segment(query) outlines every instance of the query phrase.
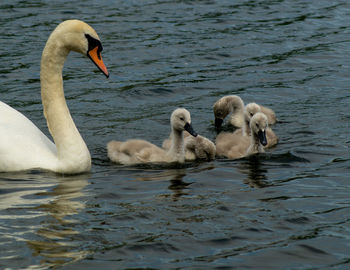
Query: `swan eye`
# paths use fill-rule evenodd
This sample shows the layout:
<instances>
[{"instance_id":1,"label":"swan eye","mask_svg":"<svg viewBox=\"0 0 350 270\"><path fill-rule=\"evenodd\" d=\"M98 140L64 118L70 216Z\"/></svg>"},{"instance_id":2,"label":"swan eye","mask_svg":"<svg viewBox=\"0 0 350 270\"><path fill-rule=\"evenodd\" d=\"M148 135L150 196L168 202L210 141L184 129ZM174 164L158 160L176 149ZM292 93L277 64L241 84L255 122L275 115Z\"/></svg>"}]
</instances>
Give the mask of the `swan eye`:
<instances>
[{"instance_id":1,"label":"swan eye","mask_svg":"<svg viewBox=\"0 0 350 270\"><path fill-rule=\"evenodd\" d=\"M179 118L181 119L179 120L184 121L184 118L182 117Z\"/></svg>"},{"instance_id":2,"label":"swan eye","mask_svg":"<svg viewBox=\"0 0 350 270\"><path fill-rule=\"evenodd\" d=\"M103 49L102 45L100 41L92 37L88 34L85 34L85 36L88 41L88 52L97 47L98 47L98 55L100 58L100 54Z\"/></svg>"}]
</instances>

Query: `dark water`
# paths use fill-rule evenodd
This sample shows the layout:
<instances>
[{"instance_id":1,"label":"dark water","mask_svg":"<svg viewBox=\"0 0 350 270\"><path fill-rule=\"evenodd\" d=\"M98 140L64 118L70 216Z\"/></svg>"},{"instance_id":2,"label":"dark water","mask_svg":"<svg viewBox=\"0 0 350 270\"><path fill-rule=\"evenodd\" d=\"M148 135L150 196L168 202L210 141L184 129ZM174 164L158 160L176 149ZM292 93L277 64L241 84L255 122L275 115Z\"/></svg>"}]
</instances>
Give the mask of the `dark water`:
<instances>
[{"instance_id":1,"label":"dark water","mask_svg":"<svg viewBox=\"0 0 350 270\"><path fill-rule=\"evenodd\" d=\"M70 55L64 69L65 91L71 112L92 154L93 166L91 174L70 177L38 172L0 175L0 269L7 269L239 269L350 269L350 141L349 134L350 112L350 5L348 1L269 0L265 1L34 1L2 0L0 4L0 62L1 100L21 111L47 133L40 100L39 69L41 51L49 34L60 21L77 17L91 24L99 34L104 46L103 56L111 74L107 81L87 59L75 54ZM112 164L107 160L105 146L109 140L141 137L158 144L169 135L169 119L171 111L180 105L191 111L194 128L206 137L214 139L212 104L220 97L229 94L238 94L247 102L255 101L276 110L279 121L273 128L280 138L278 146L259 156L233 161L226 159L168 167L141 166L131 167Z\"/></svg>"}]
</instances>

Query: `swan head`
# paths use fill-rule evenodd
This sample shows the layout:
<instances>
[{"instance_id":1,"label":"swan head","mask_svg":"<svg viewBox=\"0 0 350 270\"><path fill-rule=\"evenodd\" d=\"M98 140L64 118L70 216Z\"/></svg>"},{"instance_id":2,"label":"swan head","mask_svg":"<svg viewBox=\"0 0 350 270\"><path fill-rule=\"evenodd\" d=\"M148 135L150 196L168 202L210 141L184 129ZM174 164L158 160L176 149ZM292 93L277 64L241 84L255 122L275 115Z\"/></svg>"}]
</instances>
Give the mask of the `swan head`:
<instances>
[{"instance_id":1,"label":"swan head","mask_svg":"<svg viewBox=\"0 0 350 270\"><path fill-rule=\"evenodd\" d=\"M231 113L235 113L236 110L240 110L244 108L244 104L242 100L239 96L233 95L227 95L229 96L224 96L214 103L213 108L215 120L215 126L218 130L222 125L223 121L227 115Z\"/></svg>"},{"instance_id":2,"label":"swan head","mask_svg":"<svg viewBox=\"0 0 350 270\"><path fill-rule=\"evenodd\" d=\"M268 126L268 120L265 114L259 112L255 114L254 114L250 121L250 127L253 135L257 137L260 143L264 146L268 145L267 144L266 134L266 130Z\"/></svg>"},{"instance_id":3,"label":"swan head","mask_svg":"<svg viewBox=\"0 0 350 270\"><path fill-rule=\"evenodd\" d=\"M197 134L194 130L191 124L191 117L189 111L183 108L179 108L175 110L174 110L171 116L171 124L172 128L178 131L183 131L185 130L195 137L197 136Z\"/></svg>"},{"instance_id":4,"label":"swan head","mask_svg":"<svg viewBox=\"0 0 350 270\"><path fill-rule=\"evenodd\" d=\"M82 54L88 56L92 61L100 70L106 77L109 77L109 73L103 61L101 56L101 52L103 49L101 42L95 30L85 22L77 20L66 20L58 25L49 38L56 38L55 41L56 43L61 44L68 49Z\"/></svg>"},{"instance_id":5,"label":"swan head","mask_svg":"<svg viewBox=\"0 0 350 270\"><path fill-rule=\"evenodd\" d=\"M258 104L254 103L250 103L245 106L244 115L245 121L249 124L251 119L256 113L261 112L261 108Z\"/></svg>"}]
</instances>

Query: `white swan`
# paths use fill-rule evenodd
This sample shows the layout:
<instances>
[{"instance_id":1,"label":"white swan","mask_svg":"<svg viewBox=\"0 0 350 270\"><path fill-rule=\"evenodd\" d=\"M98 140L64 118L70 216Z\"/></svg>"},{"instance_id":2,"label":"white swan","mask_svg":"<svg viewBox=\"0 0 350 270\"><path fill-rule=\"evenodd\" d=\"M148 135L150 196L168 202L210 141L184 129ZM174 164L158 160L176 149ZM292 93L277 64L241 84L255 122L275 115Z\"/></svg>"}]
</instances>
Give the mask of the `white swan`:
<instances>
[{"instance_id":1,"label":"white swan","mask_svg":"<svg viewBox=\"0 0 350 270\"><path fill-rule=\"evenodd\" d=\"M186 109L178 108L171 114L171 125L172 129L171 134L171 146L167 151L145 140L131 139L124 142L118 141L112 141L107 144L107 149L109 160L119 163L129 165L143 163L166 163L175 162L184 163L185 157L183 131L188 131L193 136L197 136L192 127L190 114Z\"/></svg>"},{"instance_id":2,"label":"white swan","mask_svg":"<svg viewBox=\"0 0 350 270\"><path fill-rule=\"evenodd\" d=\"M258 111L252 118L250 122L251 136L242 135L242 133L233 133L223 132L218 135L216 139L216 152L218 156L224 156L231 159L235 159L244 157L252 154L264 152L264 147L267 143L266 134L266 129L268 126L268 121L266 116L262 113Z\"/></svg>"},{"instance_id":3,"label":"white swan","mask_svg":"<svg viewBox=\"0 0 350 270\"><path fill-rule=\"evenodd\" d=\"M75 51L88 56L107 77L109 76L107 69L104 64L101 57L102 46L95 30L85 23L77 20L71 20L60 23L51 34L42 53L40 78L41 82L41 93L44 112L49 130L54 140L55 144L48 138L28 119L21 113L0 101L0 172L21 171L36 168L61 173L75 174L89 171L91 167L91 157L88 149L72 119L64 97L62 71L65 60L71 50Z\"/></svg>"}]
</instances>

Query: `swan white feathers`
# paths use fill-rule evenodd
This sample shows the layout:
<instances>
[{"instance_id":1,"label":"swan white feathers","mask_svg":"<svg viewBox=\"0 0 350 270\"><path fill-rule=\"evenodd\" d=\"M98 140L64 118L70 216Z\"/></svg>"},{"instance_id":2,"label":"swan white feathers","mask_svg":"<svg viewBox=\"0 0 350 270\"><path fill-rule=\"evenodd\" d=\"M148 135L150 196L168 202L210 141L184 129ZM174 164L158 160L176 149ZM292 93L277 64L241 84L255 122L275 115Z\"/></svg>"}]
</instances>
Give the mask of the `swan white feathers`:
<instances>
[{"instance_id":1,"label":"swan white feathers","mask_svg":"<svg viewBox=\"0 0 350 270\"><path fill-rule=\"evenodd\" d=\"M88 56L108 78L109 74L101 56L102 46L99 38L94 29L84 22L77 20L69 20L60 23L51 34L42 53L40 77L42 101L45 116L49 130L53 138L55 144L45 135L24 115L0 101L0 172L7 172L34 169L42 169L60 173L75 174L89 171L91 167L91 157L88 149L73 121L65 100L63 88L62 70L66 58L72 50Z\"/></svg>"}]
</instances>

